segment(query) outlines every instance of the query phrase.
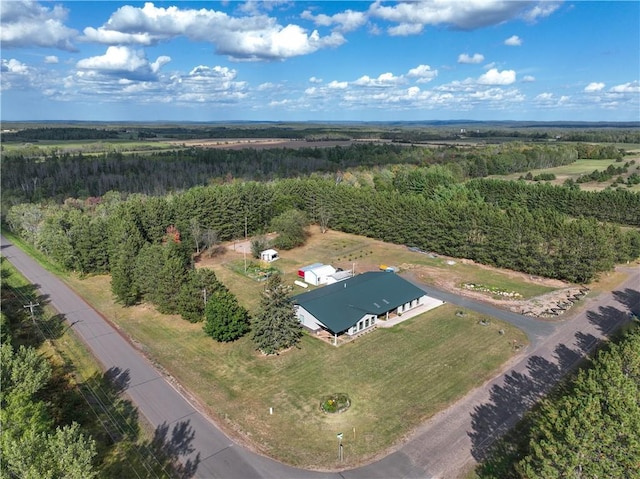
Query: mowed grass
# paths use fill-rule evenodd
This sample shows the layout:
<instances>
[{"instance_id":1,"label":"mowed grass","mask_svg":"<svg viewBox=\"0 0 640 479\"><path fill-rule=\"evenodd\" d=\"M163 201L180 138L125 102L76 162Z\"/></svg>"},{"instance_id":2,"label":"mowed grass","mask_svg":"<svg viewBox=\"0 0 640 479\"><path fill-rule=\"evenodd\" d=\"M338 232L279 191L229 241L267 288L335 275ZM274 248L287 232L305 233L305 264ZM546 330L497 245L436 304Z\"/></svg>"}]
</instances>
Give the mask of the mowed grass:
<instances>
[{"instance_id":1,"label":"mowed grass","mask_svg":"<svg viewBox=\"0 0 640 479\"><path fill-rule=\"evenodd\" d=\"M422 422L491 377L514 354L513 343L524 344L526 339L523 333L509 325L492 320L488 327L477 323L484 317L469 311L461 317L454 314L460 309L447 305L406 321L391 329L377 329L338 349L306 333L300 346L273 357L266 357L256 352L248 336L232 344L219 344L203 334L201 324L191 324L177 317L161 315L145 305L124 309L111 303L107 275L73 282L74 287L136 341L146 354L192 393L206 410L213 415L227 432L261 452L293 465L323 469L336 467L336 433L344 432L345 466L365 462L396 443ZM352 400L351 409L333 416L320 411L320 402L323 396L336 392L346 392Z\"/></svg>"}]
</instances>

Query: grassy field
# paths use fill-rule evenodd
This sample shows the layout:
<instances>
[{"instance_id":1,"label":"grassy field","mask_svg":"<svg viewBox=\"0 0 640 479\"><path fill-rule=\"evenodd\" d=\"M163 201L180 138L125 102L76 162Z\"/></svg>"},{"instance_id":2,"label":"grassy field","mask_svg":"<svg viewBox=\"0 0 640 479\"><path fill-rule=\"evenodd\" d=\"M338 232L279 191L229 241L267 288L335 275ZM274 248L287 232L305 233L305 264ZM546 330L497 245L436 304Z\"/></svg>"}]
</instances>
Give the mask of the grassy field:
<instances>
[{"instance_id":1,"label":"grassy field","mask_svg":"<svg viewBox=\"0 0 640 479\"><path fill-rule=\"evenodd\" d=\"M521 331L493 320L488 327L478 324L483 317L468 311L460 318L453 306L447 305L405 322L393 329L379 329L337 348L306 334L300 347L272 358L258 355L248 337L232 344L218 344L203 335L201 325L187 323L178 317L161 315L146 304L127 309L112 303L107 276L97 276L73 281L73 287L136 340L142 350L193 393L201 403L227 430L260 451L291 464L322 469L335 466L335 433L345 432L345 460L349 466L372 458L401 439L414 427L493 375L500 366L514 354L513 343L524 344L526 339ZM443 276L459 275L463 278L534 294L546 292L549 288L511 277L508 273L495 271L471 264L446 265L446 258L436 258L366 238L331 231L323 235L316 232L304 247L281 253L281 259L272 264L283 272L287 282L293 284L298 266L321 261L345 267L355 265L357 271L374 268L381 262L417 270L428 264ZM257 307L263 284L243 275L244 256L232 249L222 256L204 261L250 310ZM347 412L333 416L320 411L322 396L340 392L348 393L354 403Z\"/></svg>"},{"instance_id":2,"label":"grassy field","mask_svg":"<svg viewBox=\"0 0 640 479\"><path fill-rule=\"evenodd\" d=\"M640 174L640 154L636 154L631 156L625 157L623 162L618 162L614 159L593 160L589 159L582 159L570 164L552 168L530 170L533 176L543 173L553 173L557 178L549 183L562 185L566 179L571 179L576 180L582 175L590 174L595 170L601 171L605 170L610 165L617 167L623 166L625 162L635 160L636 164L629 167L627 173L620 175L624 180L634 172ZM581 189L596 191L602 190L611 185L618 175L615 175L611 180L602 182L591 182L579 184ZM501 176L493 175L491 178L516 180L527 172ZM640 185L634 185L628 190L635 191L640 191Z\"/></svg>"},{"instance_id":3,"label":"grassy field","mask_svg":"<svg viewBox=\"0 0 640 479\"><path fill-rule=\"evenodd\" d=\"M490 268L465 260L454 259L455 264L448 264L453 259L439 256L435 257L422 253L412 252L403 246L390 244L360 236L352 235L330 230L322 235L317 227L312 227L310 236L304 246L291 251L279 251L281 259L271 264L281 271L286 282L294 288L294 294L304 291L299 287L294 285L299 267L317 262L328 264L347 270L355 269L356 273L378 269L381 264L398 267L401 274L410 274L428 283L451 289L459 289L463 282L467 282L519 293L522 299L526 299L544 294L560 287L552 282L533 281L527 275ZM212 268L220 280L239 298L241 303L251 310L257 307L262 284L243 275L244 258L242 254L233 250L233 246L229 246L225 254L215 258L203 258L197 266Z\"/></svg>"},{"instance_id":4,"label":"grassy field","mask_svg":"<svg viewBox=\"0 0 640 479\"><path fill-rule=\"evenodd\" d=\"M335 433L344 432L345 465L350 466L370 460L392 447L419 424L494 375L505 362L516 353L513 344L525 344L526 338L521 331L492 319L487 327L479 324L482 316L467 310L463 316L456 315L460 308L446 305L407 321L391 329L378 329L337 348L306 334L299 347L273 357L264 357L256 352L248 337L231 344L218 344L202 333L202 324L191 324L175 316L161 315L148 305L124 308L112 301L108 276L95 276L82 279L63 274L65 281L132 338L151 360L187 388L228 433L261 452L293 465L325 469L336 467ZM399 267L402 273L428 276L434 283L470 281L535 296L554 288L530 280L524 275L492 269L464 261L448 264L449 259L410 251L405 247L332 231L322 234L315 230L305 246L289 252L281 252L281 259L274 263L291 285L296 278L297 269L304 264L323 262L360 272L377 268L381 263ZM243 275L244 257L231 247L224 255L204 261L250 310L256 307L263 284ZM352 400L352 407L342 414L330 415L320 411L320 402L325 395L346 392Z\"/></svg>"},{"instance_id":5,"label":"grassy field","mask_svg":"<svg viewBox=\"0 0 640 479\"><path fill-rule=\"evenodd\" d=\"M488 327L480 325L481 316L468 311L461 317L455 314L458 309L447 305L409 320L392 329L380 329L365 335L346 345L336 348L306 334L299 347L273 357L265 357L257 353L248 337L231 344L219 344L204 335L200 324L190 324L177 317L161 315L145 305L125 309L111 303L106 276L72 282L80 292L135 339L145 353L188 388L229 433L264 453L291 464L322 469L337 466L335 454L335 433L345 432L345 463L352 465L372 458L401 439L414 427L495 374L498 368L514 354L513 343L524 344L526 339L523 333L508 325L492 320ZM330 415L319 410L322 397L337 392L347 393L353 402L351 408L342 414Z\"/></svg>"},{"instance_id":6,"label":"grassy field","mask_svg":"<svg viewBox=\"0 0 640 479\"><path fill-rule=\"evenodd\" d=\"M174 143L159 141L146 141L109 139L99 141L95 140L55 141L49 141L43 140L32 143L15 143L9 142L3 144L3 153L10 155L22 154L26 156L42 156L54 154L67 153L75 154L77 153L90 154L88 155L109 152L119 152L124 154L138 152L147 152L158 151L166 149L175 149L179 147Z\"/></svg>"}]
</instances>

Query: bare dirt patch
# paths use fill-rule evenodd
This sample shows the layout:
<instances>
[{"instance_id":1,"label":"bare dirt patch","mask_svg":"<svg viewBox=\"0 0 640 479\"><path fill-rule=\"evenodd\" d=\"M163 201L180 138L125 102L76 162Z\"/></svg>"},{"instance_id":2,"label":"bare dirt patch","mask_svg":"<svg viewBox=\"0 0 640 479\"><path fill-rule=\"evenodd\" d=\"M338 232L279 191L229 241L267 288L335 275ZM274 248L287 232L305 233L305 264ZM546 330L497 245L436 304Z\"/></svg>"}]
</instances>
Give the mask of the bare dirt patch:
<instances>
[{"instance_id":1,"label":"bare dirt patch","mask_svg":"<svg viewBox=\"0 0 640 479\"><path fill-rule=\"evenodd\" d=\"M299 267L316 262L321 262L358 273L379 270L382 265L395 267L401 272L408 272L418 280L453 293L491 303L502 308L530 316L550 318L564 314L586 292L585 288L558 280L546 278L480 264L468 259L453 258L429 253L411 251L406 246L391 244L365 237L329 230L324 235L316 225L309 228L309 236L304 246L288 251L280 251L280 259L272 264L284 273L285 280L293 285ZM215 269L248 256L250 240L242 242L230 242L224 245L226 249L225 254L211 258L204 256L198 261L198 267L210 267ZM486 290L482 290L481 285L487 285Z\"/></svg>"}]
</instances>

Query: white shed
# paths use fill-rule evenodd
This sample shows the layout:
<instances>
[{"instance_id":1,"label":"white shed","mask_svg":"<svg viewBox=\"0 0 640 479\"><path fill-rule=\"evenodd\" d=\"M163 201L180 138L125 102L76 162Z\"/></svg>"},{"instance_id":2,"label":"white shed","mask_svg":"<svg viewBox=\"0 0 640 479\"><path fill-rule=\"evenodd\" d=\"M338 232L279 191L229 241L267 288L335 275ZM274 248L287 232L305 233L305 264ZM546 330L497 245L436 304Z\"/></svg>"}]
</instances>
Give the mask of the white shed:
<instances>
[{"instance_id":1,"label":"white shed","mask_svg":"<svg viewBox=\"0 0 640 479\"><path fill-rule=\"evenodd\" d=\"M320 265L320 266L304 271L304 282L314 285L326 284L330 275L333 275L336 271L336 269L330 265Z\"/></svg>"},{"instance_id":2,"label":"white shed","mask_svg":"<svg viewBox=\"0 0 640 479\"><path fill-rule=\"evenodd\" d=\"M277 251L273 249L268 249L263 251L260 253L260 257L261 261L272 262L276 260L280 258Z\"/></svg>"}]
</instances>

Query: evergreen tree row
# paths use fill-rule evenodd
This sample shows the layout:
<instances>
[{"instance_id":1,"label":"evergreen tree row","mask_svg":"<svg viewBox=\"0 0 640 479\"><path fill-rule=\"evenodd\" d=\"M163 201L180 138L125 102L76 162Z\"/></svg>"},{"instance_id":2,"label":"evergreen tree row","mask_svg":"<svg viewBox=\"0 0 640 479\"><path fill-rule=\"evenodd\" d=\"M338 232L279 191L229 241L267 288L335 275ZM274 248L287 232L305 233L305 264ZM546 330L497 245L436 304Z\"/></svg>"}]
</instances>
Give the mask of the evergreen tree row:
<instances>
[{"instance_id":1,"label":"evergreen tree row","mask_svg":"<svg viewBox=\"0 0 640 479\"><path fill-rule=\"evenodd\" d=\"M522 182L485 179L476 179L466 183L467 187L478 192L487 202L505 208L515 204L530 210L538 208L549 208L573 217L590 217L601 221L633 226L640 226L640 194L624 190L607 190L596 192L545 184L537 184L533 185Z\"/></svg>"},{"instance_id":2,"label":"evergreen tree row","mask_svg":"<svg viewBox=\"0 0 640 479\"><path fill-rule=\"evenodd\" d=\"M502 182L474 182L469 186L447 182L445 176L436 175L423 182L404 182L404 186L381 191L368 187L354 187L346 183L319 179L283 180L272 183L244 183L194 188L184 193L162 197L133 196L125 200L112 193L98 202L70 202L62 206L19 205L8 210L7 221L13 230L28 238L62 264L85 273L110 271L117 285L118 296L126 305L147 298L144 286L134 273L140 256L156 268L166 268L162 276L190 263L190 254L204 244L263 233L276 217L292 209L303 211L309 220L342 231L371 237L394 243L412 245L450 256L469 258L481 263L574 282L590 282L599 272L610 270L614 264L640 257L640 234L634 230L627 230L590 218L571 218L560 212L561 208L543 196L530 206L527 202L496 201L484 185L522 188L520 196L532 191L567 193L567 189ZM594 205L612 200L610 191L585 195ZM171 246L165 238L172 224L181 233L180 245ZM629 206L617 203L610 206L611 215ZM615 197L637 202L637 196L620 194ZM626 217L623 221L631 223L634 218Z\"/></svg>"}]
</instances>

